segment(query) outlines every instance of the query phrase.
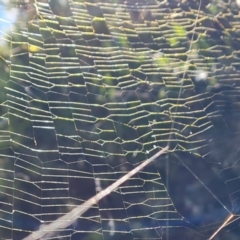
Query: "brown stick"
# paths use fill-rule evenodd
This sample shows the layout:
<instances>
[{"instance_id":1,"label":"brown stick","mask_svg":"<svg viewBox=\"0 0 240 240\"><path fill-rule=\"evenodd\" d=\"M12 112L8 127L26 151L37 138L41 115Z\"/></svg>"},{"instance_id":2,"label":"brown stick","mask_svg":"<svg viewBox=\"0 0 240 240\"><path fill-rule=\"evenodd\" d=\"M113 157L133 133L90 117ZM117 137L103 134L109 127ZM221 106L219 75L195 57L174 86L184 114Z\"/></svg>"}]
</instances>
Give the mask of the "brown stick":
<instances>
[{"instance_id":1,"label":"brown stick","mask_svg":"<svg viewBox=\"0 0 240 240\"><path fill-rule=\"evenodd\" d=\"M54 236L59 229L64 229L73 223L80 216L95 204L103 198L115 190L122 184L133 176L158 157L163 154L168 150L168 146L158 152L150 158L146 160L121 178L112 184L108 187L89 199L79 206L76 207L68 213L60 217L51 223L42 227L41 230L36 231L32 233L28 236L23 239L24 240L33 240L40 239L43 237L50 237Z\"/></svg>"}]
</instances>

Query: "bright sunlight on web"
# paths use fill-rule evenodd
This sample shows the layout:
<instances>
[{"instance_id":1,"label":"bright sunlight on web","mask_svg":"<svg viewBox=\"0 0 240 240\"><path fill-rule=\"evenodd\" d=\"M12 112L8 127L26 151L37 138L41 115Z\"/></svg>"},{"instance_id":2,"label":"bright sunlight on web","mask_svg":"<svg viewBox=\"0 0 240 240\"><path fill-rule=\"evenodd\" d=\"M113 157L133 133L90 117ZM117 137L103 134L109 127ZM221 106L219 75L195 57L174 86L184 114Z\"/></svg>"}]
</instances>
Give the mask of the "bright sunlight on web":
<instances>
[{"instance_id":1,"label":"bright sunlight on web","mask_svg":"<svg viewBox=\"0 0 240 240\"><path fill-rule=\"evenodd\" d=\"M94 1L54 0L42 1L5 1L1 3L10 13L13 8L19 10L14 26L1 35L1 100L0 131L1 135L0 156L1 163L0 222L0 239L29 240L40 239L123 240L163 239L170 240L237 239L240 233L239 220L240 193L239 188L240 171L239 158L239 71L240 33L238 1L210 0L166 0L100 0Z\"/></svg>"}]
</instances>

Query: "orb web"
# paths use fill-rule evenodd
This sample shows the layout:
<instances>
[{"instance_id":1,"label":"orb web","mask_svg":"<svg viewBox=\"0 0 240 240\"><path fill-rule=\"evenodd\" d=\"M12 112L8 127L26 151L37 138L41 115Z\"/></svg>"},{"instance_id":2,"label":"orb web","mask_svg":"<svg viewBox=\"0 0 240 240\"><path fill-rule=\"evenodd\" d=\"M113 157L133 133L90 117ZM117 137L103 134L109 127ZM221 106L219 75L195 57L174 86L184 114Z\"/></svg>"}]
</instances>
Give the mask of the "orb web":
<instances>
[{"instance_id":1,"label":"orb web","mask_svg":"<svg viewBox=\"0 0 240 240\"><path fill-rule=\"evenodd\" d=\"M4 51L1 66L3 73L1 80L2 91L1 102L1 144L0 148L1 164L1 218L0 231L2 239L22 239L45 230L46 226L80 206L105 189L166 146L168 151L124 182L121 186L99 201L93 203L67 227L52 229L51 239L172 239L207 239L215 234L228 237L238 233L239 185L238 143L239 97L238 82L239 78L238 45L239 16L233 1L205 1L200 5L200 1L87 1L55 1L37 1L21 5L15 27L1 37L9 47L9 59Z\"/></svg>"}]
</instances>

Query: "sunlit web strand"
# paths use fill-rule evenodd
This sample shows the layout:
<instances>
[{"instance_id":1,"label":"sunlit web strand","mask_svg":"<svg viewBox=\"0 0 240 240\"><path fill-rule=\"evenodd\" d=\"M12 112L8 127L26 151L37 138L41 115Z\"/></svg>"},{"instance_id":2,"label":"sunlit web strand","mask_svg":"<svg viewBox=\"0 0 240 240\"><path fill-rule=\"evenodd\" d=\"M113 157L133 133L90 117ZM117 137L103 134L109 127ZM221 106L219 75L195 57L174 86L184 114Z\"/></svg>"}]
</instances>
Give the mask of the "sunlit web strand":
<instances>
[{"instance_id":1,"label":"sunlit web strand","mask_svg":"<svg viewBox=\"0 0 240 240\"><path fill-rule=\"evenodd\" d=\"M163 154L167 152L168 148L169 147L165 147L150 158L146 160L121 178L108 187L97 194L79 206L73 209L73 210L66 214L49 224L44 226L39 230L35 232L23 239L24 240L33 240L38 239L44 237L50 237L54 235L55 231L66 228L70 225L79 217L90 208L97 203L106 196L115 190L122 184L150 163Z\"/></svg>"}]
</instances>

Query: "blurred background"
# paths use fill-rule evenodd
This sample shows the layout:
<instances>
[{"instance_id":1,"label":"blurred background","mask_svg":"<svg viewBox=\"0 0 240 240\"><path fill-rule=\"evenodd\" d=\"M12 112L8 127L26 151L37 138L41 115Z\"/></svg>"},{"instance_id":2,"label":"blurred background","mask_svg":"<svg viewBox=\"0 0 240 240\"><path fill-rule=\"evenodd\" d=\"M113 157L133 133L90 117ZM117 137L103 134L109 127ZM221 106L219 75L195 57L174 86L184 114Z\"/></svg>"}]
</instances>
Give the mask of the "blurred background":
<instances>
[{"instance_id":1,"label":"blurred background","mask_svg":"<svg viewBox=\"0 0 240 240\"><path fill-rule=\"evenodd\" d=\"M0 238L20 240L78 206L111 184L157 152L162 147L169 146L169 151L156 160L88 210L66 229L56 230L52 239L116 240L121 239L209 239L230 216L232 218L213 239L239 239L239 178L239 98L239 52L240 26L239 3L235 0L165 0L102 0L76 1L71 0L21 1L0 1L0 198Z\"/></svg>"}]
</instances>

